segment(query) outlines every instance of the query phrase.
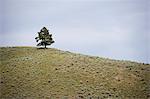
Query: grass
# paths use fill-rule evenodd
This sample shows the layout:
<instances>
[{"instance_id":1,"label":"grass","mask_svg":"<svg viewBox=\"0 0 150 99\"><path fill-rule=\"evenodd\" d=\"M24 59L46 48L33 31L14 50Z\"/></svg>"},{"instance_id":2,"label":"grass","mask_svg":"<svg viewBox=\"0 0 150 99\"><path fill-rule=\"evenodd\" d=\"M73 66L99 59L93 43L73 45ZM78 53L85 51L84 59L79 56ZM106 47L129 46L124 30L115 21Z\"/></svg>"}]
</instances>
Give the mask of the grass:
<instances>
[{"instance_id":1,"label":"grass","mask_svg":"<svg viewBox=\"0 0 150 99\"><path fill-rule=\"evenodd\" d=\"M85 55L72 53L67 51L63 51L56 49L49 48L47 49L39 49L31 47L1 47L0 50L0 91L1 89L0 96L1 99L83 99L98 99L98 97L101 99L142 99L146 99L150 98L150 84L149 86L150 80L150 65L148 64L139 63L127 61L121 61L109 59L98 57L93 57Z\"/></svg>"}]
</instances>

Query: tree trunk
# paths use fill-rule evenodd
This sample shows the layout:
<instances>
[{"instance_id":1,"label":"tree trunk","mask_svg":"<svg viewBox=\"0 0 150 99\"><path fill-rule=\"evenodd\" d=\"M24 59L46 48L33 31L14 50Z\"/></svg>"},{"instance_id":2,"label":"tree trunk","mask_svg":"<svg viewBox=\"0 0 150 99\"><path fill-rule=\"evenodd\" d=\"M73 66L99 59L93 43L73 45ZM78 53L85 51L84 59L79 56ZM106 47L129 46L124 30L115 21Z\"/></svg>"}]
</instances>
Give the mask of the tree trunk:
<instances>
[{"instance_id":1,"label":"tree trunk","mask_svg":"<svg viewBox=\"0 0 150 99\"><path fill-rule=\"evenodd\" d=\"M45 45L45 50L46 48L46 43Z\"/></svg>"}]
</instances>

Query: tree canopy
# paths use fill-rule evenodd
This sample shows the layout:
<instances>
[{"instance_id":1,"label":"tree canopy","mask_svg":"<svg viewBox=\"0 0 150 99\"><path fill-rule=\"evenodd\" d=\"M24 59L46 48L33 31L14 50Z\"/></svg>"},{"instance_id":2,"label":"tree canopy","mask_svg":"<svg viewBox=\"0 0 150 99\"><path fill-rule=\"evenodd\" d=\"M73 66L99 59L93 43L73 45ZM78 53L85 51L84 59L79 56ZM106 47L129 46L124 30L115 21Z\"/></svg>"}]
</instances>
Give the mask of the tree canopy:
<instances>
[{"instance_id":1,"label":"tree canopy","mask_svg":"<svg viewBox=\"0 0 150 99\"><path fill-rule=\"evenodd\" d=\"M55 42L53 41L52 37L52 34L49 34L49 30L45 27L43 27L40 31L39 33L38 31L38 37L34 38L36 39L36 42L40 42L36 45L39 46L44 46L46 48L47 45L50 45Z\"/></svg>"}]
</instances>

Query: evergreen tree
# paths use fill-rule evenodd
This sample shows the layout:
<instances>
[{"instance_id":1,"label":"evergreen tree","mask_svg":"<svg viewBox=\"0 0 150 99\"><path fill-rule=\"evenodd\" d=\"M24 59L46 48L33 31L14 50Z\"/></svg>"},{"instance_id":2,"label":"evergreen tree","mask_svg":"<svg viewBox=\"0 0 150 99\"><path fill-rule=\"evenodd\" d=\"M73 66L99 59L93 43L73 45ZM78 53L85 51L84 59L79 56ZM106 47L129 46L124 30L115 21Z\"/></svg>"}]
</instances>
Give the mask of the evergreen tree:
<instances>
[{"instance_id":1,"label":"evergreen tree","mask_svg":"<svg viewBox=\"0 0 150 99\"><path fill-rule=\"evenodd\" d=\"M49 34L49 30L46 27L44 27L40 30L40 32L38 32L38 37L35 38L37 42L39 42L37 45L37 46L45 46L45 49L47 45L51 45L52 43L54 43L53 39L52 39L52 34ZM39 42L40 41L40 42Z\"/></svg>"}]
</instances>

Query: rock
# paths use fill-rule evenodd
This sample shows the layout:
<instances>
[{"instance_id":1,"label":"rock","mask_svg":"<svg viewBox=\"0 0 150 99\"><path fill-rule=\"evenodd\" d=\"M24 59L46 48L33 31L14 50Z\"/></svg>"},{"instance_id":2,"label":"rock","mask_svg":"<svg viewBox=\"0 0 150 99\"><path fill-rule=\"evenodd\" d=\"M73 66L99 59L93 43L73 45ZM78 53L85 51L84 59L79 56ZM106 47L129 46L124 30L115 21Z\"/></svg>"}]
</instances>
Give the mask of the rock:
<instances>
[{"instance_id":1,"label":"rock","mask_svg":"<svg viewBox=\"0 0 150 99\"><path fill-rule=\"evenodd\" d=\"M58 68L55 68L55 70L58 70Z\"/></svg>"},{"instance_id":2,"label":"rock","mask_svg":"<svg viewBox=\"0 0 150 99\"><path fill-rule=\"evenodd\" d=\"M83 96L79 96L81 98L85 98Z\"/></svg>"}]
</instances>

